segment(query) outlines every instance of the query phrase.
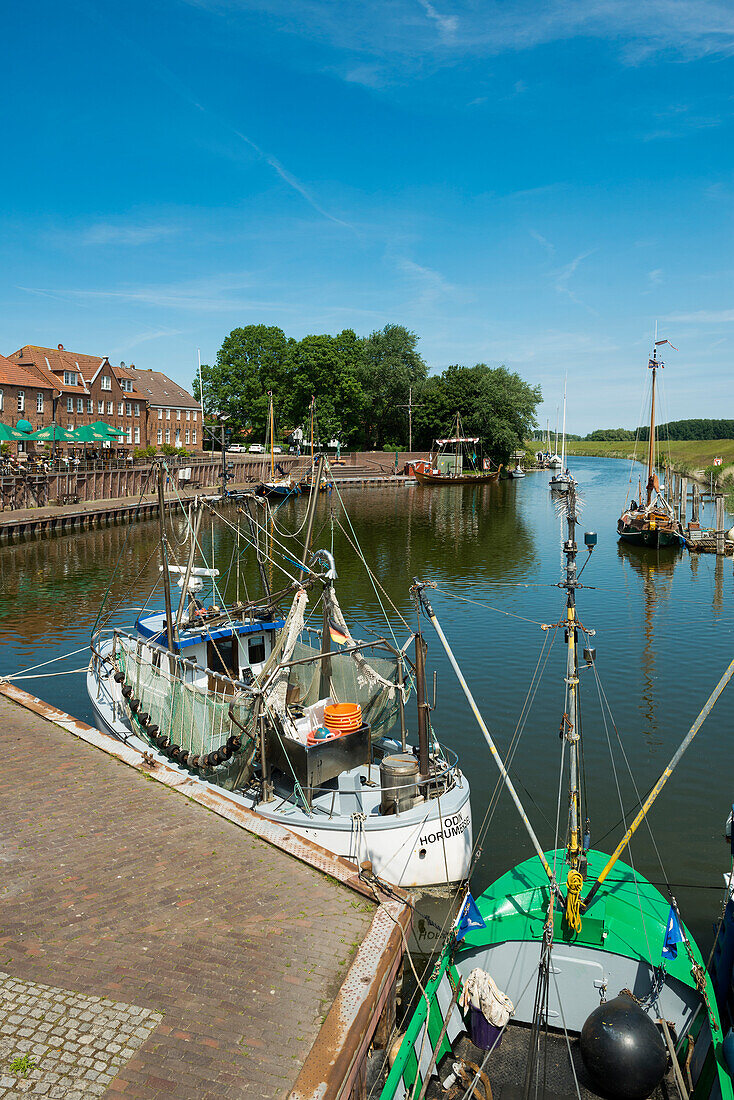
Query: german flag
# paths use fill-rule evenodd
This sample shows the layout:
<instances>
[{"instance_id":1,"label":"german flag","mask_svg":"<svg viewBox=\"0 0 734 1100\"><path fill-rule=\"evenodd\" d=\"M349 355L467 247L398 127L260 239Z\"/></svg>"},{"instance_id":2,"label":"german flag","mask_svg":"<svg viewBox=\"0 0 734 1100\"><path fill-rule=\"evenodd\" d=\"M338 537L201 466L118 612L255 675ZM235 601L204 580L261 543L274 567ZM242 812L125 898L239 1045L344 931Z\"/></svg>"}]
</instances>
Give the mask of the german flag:
<instances>
[{"instance_id":1,"label":"german flag","mask_svg":"<svg viewBox=\"0 0 734 1100\"><path fill-rule=\"evenodd\" d=\"M330 618L329 623L329 631L331 639L335 644L343 645L349 641L349 637L347 633L332 620Z\"/></svg>"}]
</instances>

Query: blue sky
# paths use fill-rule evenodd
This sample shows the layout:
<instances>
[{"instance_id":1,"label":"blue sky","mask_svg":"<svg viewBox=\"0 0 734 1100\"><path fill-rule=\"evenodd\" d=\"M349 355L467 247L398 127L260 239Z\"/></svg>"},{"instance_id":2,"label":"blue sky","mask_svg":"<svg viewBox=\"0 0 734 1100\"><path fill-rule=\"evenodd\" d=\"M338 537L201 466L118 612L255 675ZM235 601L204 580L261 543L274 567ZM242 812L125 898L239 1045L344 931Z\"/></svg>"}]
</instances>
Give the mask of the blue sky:
<instances>
[{"instance_id":1,"label":"blue sky","mask_svg":"<svg viewBox=\"0 0 734 1100\"><path fill-rule=\"evenodd\" d=\"M187 385L194 376L197 346L209 362L231 328L250 323L278 324L293 337L351 327L361 334L395 321L413 328L432 371L453 363L504 363L544 389L540 420L553 419L568 371L570 429L636 424L654 321L680 350L667 356L665 413L670 417L734 415L732 360L734 325L734 139L734 6L717 0L370 0L130 0L126 3L30 0L5 11L0 226L0 353L27 343L66 347L165 371Z\"/></svg>"}]
</instances>

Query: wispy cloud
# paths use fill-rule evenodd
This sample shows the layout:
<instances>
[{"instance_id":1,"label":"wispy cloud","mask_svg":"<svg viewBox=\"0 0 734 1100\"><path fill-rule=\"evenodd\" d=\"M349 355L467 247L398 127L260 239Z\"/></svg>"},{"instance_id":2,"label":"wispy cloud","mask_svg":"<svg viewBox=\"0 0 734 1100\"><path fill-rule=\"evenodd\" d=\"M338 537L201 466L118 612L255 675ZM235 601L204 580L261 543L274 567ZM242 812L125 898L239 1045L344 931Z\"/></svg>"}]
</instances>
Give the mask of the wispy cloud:
<instances>
[{"instance_id":1,"label":"wispy cloud","mask_svg":"<svg viewBox=\"0 0 734 1100\"><path fill-rule=\"evenodd\" d=\"M580 264L591 255L596 250L592 249L580 254L567 264L553 273L553 284L555 289L559 294L567 297L575 303L582 306L591 312L596 312L578 298L578 297L569 285L570 281Z\"/></svg>"},{"instance_id":2,"label":"wispy cloud","mask_svg":"<svg viewBox=\"0 0 734 1100\"><path fill-rule=\"evenodd\" d=\"M429 0L418 0L418 2L425 12L429 19L435 23L439 30L441 38L445 41L454 41L458 27L458 19L454 16L447 16L440 13Z\"/></svg>"},{"instance_id":3,"label":"wispy cloud","mask_svg":"<svg viewBox=\"0 0 734 1100\"><path fill-rule=\"evenodd\" d=\"M436 270L419 264L405 257L401 257L396 260L397 267L417 291L417 297L412 306L421 309L435 305L438 301L457 294L457 288L452 285Z\"/></svg>"},{"instance_id":4,"label":"wispy cloud","mask_svg":"<svg viewBox=\"0 0 734 1100\"><path fill-rule=\"evenodd\" d=\"M156 331L148 331L126 338L124 342L108 350L110 355L126 354L134 348L148 342L163 338L172 338L179 335L182 335L184 330L164 328Z\"/></svg>"},{"instance_id":5,"label":"wispy cloud","mask_svg":"<svg viewBox=\"0 0 734 1100\"><path fill-rule=\"evenodd\" d=\"M542 246L549 256L553 256L555 253L555 246L550 241L537 231L531 228L529 231L531 237L532 237Z\"/></svg>"},{"instance_id":6,"label":"wispy cloud","mask_svg":"<svg viewBox=\"0 0 734 1100\"><path fill-rule=\"evenodd\" d=\"M667 322L689 324L713 324L730 323L734 322L734 309L726 309L722 310L703 310L685 313L673 313L661 319Z\"/></svg>"},{"instance_id":7,"label":"wispy cloud","mask_svg":"<svg viewBox=\"0 0 734 1100\"><path fill-rule=\"evenodd\" d=\"M116 245L135 246L144 245L157 242L176 235L179 231L177 227L169 224L131 224L107 222L94 224L73 234L74 243L83 245L94 246Z\"/></svg>"},{"instance_id":8,"label":"wispy cloud","mask_svg":"<svg viewBox=\"0 0 734 1100\"><path fill-rule=\"evenodd\" d=\"M350 0L308 0L296 6L289 0L184 0L201 9L206 9L232 23L239 13L269 18L272 26L285 33L319 41L354 52L363 59L374 57L410 60L433 54L447 61L458 55L493 56L509 50L518 51L578 37L593 38L616 43L623 62L636 65L655 54L663 53L684 61L710 56L726 56L734 53L734 7L726 0L625 0L516 0L511 5L504 0L452 0L450 14L445 14L430 0L374 0L368 5L356 5ZM423 9L430 26L416 18L416 4ZM438 42L431 27L439 27Z\"/></svg>"},{"instance_id":9,"label":"wispy cloud","mask_svg":"<svg viewBox=\"0 0 734 1100\"><path fill-rule=\"evenodd\" d=\"M653 288L660 285L662 281L663 273L662 269L658 268L648 271L647 278L649 287Z\"/></svg>"}]
</instances>

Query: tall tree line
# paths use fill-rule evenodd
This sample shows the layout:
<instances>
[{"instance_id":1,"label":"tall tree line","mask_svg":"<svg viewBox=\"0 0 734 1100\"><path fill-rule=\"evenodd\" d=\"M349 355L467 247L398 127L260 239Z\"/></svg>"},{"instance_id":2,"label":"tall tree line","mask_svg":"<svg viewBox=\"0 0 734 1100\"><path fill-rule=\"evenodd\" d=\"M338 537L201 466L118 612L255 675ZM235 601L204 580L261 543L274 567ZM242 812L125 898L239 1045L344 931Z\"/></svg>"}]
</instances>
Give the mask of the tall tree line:
<instances>
[{"instance_id":1,"label":"tall tree line","mask_svg":"<svg viewBox=\"0 0 734 1100\"><path fill-rule=\"evenodd\" d=\"M435 438L447 434L458 411L466 433L481 437L486 451L500 461L523 442L535 424L535 410L542 392L503 367L493 369L481 363L471 367L455 365L429 378L427 365L418 350L418 336L400 324L391 324L362 338L349 328L335 335L310 335L295 341L276 326L252 325L235 329L225 338L214 365L202 365L203 398L206 412L227 414L233 440L264 442L269 403L268 393L272 391L277 425L280 433L301 426L308 436L310 402L314 396L320 443L335 437L344 445L378 450L388 446L406 447L408 442L408 402L413 404L413 444L415 449L428 449ZM193 391L199 396L198 378Z\"/></svg>"}]
</instances>

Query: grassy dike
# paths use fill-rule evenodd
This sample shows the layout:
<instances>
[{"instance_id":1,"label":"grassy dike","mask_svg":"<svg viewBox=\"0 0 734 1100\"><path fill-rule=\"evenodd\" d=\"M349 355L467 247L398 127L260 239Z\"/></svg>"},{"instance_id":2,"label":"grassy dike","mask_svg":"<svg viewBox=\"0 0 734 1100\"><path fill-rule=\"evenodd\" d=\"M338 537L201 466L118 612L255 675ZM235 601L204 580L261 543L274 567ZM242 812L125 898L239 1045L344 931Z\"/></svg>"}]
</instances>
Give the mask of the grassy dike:
<instances>
[{"instance_id":1,"label":"grassy dike","mask_svg":"<svg viewBox=\"0 0 734 1100\"><path fill-rule=\"evenodd\" d=\"M656 463L659 468L670 462L674 471L686 477L694 478L708 487L712 472L718 489L726 494L727 507L731 510L734 503L734 439L706 440L673 441L662 446L658 443ZM567 441L567 451L570 455L617 458L631 460L635 455L634 441ZM636 457L644 463L647 458L647 442L637 442ZM713 467L714 457L722 457L722 466Z\"/></svg>"}]
</instances>

